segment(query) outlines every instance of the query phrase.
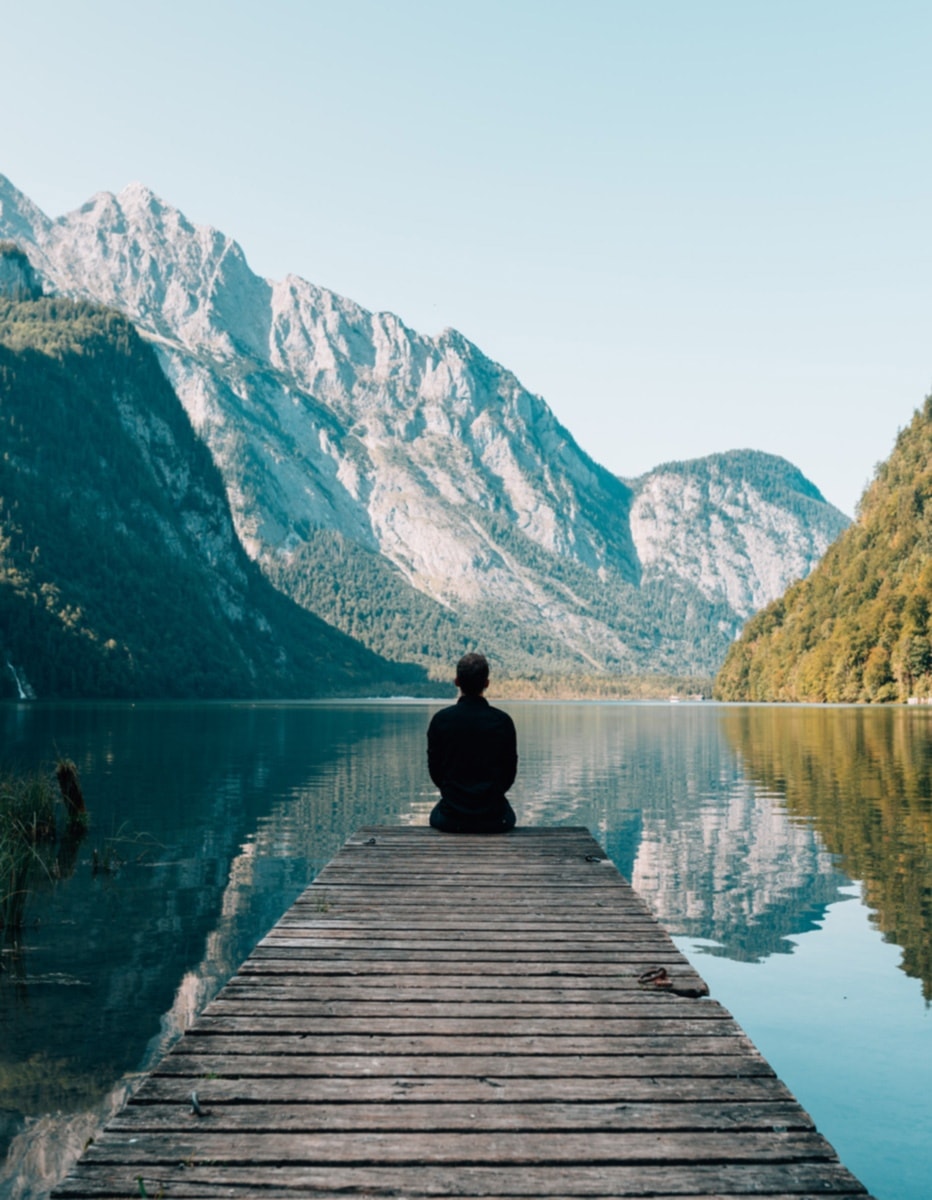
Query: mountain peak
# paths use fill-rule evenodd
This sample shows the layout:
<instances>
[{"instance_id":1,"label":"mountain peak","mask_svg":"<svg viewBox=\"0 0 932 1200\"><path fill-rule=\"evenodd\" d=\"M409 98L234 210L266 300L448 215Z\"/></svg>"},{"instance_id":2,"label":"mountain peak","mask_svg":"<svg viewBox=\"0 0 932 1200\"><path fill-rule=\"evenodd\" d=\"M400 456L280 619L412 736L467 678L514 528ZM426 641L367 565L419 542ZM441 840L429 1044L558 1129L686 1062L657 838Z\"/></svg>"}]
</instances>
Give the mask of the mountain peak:
<instances>
[{"instance_id":1,"label":"mountain peak","mask_svg":"<svg viewBox=\"0 0 932 1200\"><path fill-rule=\"evenodd\" d=\"M66 226L70 225L77 216L85 222L89 221L117 233L124 233L130 228L142 227L156 230L161 237L169 226L177 225L187 230L192 228L179 211L162 200L151 188L140 182L132 182L117 193L105 190L96 193L77 210L77 214L70 214L60 218L57 223ZM208 230L209 236L217 236L215 230Z\"/></svg>"},{"instance_id":2,"label":"mountain peak","mask_svg":"<svg viewBox=\"0 0 932 1200\"><path fill-rule=\"evenodd\" d=\"M164 203L149 186L139 181L133 181L125 186L118 194L118 198L121 204L125 206L131 204L148 207L155 205L160 208L164 207Z\"/></svg>"},{"instance_id":3,"label":"mountain peak","mask_svg":"<svg viewBox=\"0 0 932 1200\"><path fill-rule=\"evenodd\" d=\"M16 188L6 176L0 175L0 235L16 241L32 241L36 230L46 231L51 223L49 219L32 201Z\"/></svg>"}]
</instances>

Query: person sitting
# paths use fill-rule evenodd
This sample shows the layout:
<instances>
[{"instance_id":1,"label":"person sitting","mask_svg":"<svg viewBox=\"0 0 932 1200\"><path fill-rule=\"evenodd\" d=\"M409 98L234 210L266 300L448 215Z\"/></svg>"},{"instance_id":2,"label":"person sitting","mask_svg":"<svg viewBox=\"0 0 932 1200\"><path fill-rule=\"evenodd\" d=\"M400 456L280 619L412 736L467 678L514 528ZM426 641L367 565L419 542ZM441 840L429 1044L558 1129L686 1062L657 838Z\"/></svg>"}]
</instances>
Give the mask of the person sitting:
<instances>
[{"instance_id":1,"label":"person sitting","mask_svg":"<svg viewBox=\"0 0 932 1200\"><path fill-rule=\"evenodd\" d=\"M491 706L483 695L489 683L489 667L484 655L469 652L457 664L455 683L461 693L456 703L435 713L427 731L429 775L440 791L440 799L430 814L430 825L441 831L455 833L503 833L515 828L516 816L505 795L516 778L518 757L515 725L508 714Z\"/></svg>"}]
</instances>

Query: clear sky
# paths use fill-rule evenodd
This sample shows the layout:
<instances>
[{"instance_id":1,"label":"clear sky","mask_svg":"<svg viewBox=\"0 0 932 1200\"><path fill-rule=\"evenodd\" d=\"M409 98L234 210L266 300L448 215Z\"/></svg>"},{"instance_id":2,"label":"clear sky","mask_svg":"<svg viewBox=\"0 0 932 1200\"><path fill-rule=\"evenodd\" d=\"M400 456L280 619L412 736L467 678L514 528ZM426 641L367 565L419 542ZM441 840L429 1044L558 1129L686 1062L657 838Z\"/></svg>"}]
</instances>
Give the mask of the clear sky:
<instances>
[{"instance_id":1,"label":"clear sky","mask_svg":"<svg viewBox=\"0 0 932 1200\"><path fill-rule=\"evenodd\" d=\"M542 396L588 452L618 474L635 475L663 462L746 446L781 454L797 464L837 506L851 513L864 484L932 385L932 145L932 6L925 0L285 0L81 0L0 0L0 171L52 217L75 208L94 193L141 180L195 221L216 226L239 240L253 269L274 279L293 272L375 309L389 309L424 334L455 326Z\"/></svg>"}]
</instances>

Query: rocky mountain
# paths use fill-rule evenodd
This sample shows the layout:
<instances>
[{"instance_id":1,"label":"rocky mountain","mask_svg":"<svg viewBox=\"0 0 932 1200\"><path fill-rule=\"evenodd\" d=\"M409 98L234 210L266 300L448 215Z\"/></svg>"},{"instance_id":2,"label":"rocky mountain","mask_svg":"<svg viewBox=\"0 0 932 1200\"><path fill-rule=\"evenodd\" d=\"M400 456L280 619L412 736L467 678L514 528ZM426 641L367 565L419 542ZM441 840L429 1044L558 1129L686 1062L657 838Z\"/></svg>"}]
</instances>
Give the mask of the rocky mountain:
<instances>
[{"instance_id":1,"label":"rocky mountain","mask_svg":"<svg viewBox=\"0 0 932 1200\"><path fill-rule=\"evenodd\" d=\"M899 436L891 456L878 467L875 478L862 497L857 521L837 540L811 575L791 588L752 619L730 651L716 680L716 692L722 699L851 702L932 700L932 397Z\"/></svg>"},{"instance_id":2,"label":"rocky mountain","mask_svg":"<svg viewBox=\"0 0 932 1200\"><path fill-rule=\"evenodd\" d=\"M245 554L236 536L220 474L169 385L152 350L123 316L95 305L58 298L4 299L0 293L0 696L267 697L343 694L417 688L422 671L385 662L278 593ZM0 278L12 279L18 258L0 250Z\"/></svg>"},{"instance_id":3,"label":"rocky mountain","mask_svg":"<svg viewBox=\"0 0 932 1200\"><path fill-rule=\"evenodd\" d=\"M745 620L794 582L809 575L829 545L849 524L848 518L825 502L819 490L785 459L753 450L737 450L685 462L668 463L629 483L635 495L629 521L644 581L666 575L686 580L711 602L723 603Z\"/></svg>"},{"instance_id":4,"label":"rocky mountain","mask_svg":"<svg viewBox=\"0 0 932 1200\"><path fill-rule=\"evenodd\" d=\"M746 616L813 565L846 520L797 474L789 506L782 483L768 491L767 473L789 479L794 469L761 456L752 471L742 455L665 468L631 484L611 475L584 453L542 400L453 329L431 338L415 333L390 313L374 313L295 276L272 282L255 276L236 242L211 228L196 226L141 185L96 196L76 212L52 221L0 176L0 235L18 241L51 292L113 306L126 314L157 352L164 371L221 471L240 541L279 589L391 659L422 663L445 677L451 656L480 641L500 666L517 673L712 672Z\"/></svg>"}]
</instances>

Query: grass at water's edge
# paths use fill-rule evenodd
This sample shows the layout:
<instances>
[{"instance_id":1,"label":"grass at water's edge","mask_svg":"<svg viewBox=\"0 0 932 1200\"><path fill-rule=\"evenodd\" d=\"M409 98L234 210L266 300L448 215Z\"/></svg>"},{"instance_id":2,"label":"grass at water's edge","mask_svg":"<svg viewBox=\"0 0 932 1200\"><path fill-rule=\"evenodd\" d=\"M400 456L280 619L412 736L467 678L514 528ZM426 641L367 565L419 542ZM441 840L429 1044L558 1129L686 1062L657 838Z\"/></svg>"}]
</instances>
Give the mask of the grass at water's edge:
<instances>
[{"instance_id":1,"label":"grass at water's edge","mask_svg":"<svg viewBox=\"0 0 932 1200\"><path fill-rule=\"evenodd\" d=\"M86 830L86 815L74 765L65 759L57 766L58 784L51 772L36 771L23 774L6 771L0 772L0 940L14 940L22 927L29 895L41 881L65 877L73 871L78 845Z\"/></svg>"},{"instance_id":2,"label":"grass at water's edge","mask_svg":"<svg viewBox=\"0 0 932 1200\"><path fill-rule=\"evenodd\" d=\"M703 676L645 675L561 675L541 673L535 676L512 675L499 671L492 663L489 699L570 701L575 700L661 701L678 700L712 700L714 678ZM456 664L452 664L446 673L439 669L432 670L427 681L413 688L394 685L377 686L353 691L344 690L332 696L306 697L308 701L323 704L330 702L351 703L355 700L435 700L447 697L455 700L457 692L453 682Z\"/></svg>"}]
</instances>

